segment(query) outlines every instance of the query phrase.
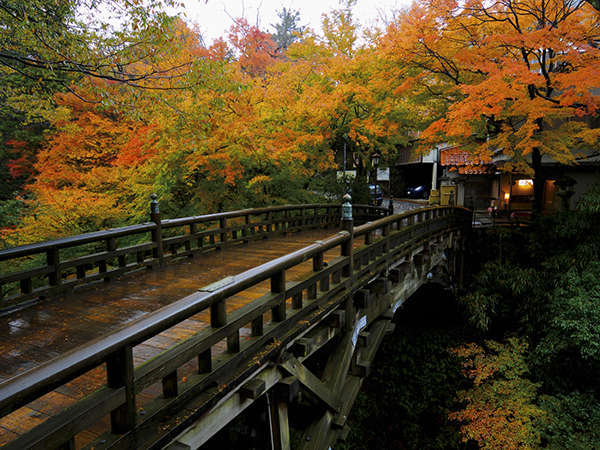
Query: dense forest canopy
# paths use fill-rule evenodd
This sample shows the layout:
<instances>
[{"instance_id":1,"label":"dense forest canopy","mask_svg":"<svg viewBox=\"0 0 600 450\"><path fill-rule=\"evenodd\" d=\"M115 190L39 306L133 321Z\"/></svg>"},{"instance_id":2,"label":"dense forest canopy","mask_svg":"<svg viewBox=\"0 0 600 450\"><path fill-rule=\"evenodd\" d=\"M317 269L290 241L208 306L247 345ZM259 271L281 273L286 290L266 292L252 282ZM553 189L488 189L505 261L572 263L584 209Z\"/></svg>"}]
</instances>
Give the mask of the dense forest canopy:
<instances>
[{"instance_id":1,"label":"dense forest canopy","mask_svg":"<svg viewBox=\"0 0 600 450\"><path fill-rule=\"evenodd\" d=\"M177 14L178 1L94 0L0 1L0 14L5 25L1 28L0 75L4 81L0 99L0 156L3 245L16 245L145 219L149 193L157 192L166 215L207 212L237 207L303 200L332 188L336 153L349 149L360 180L372 169L371 154L380 152L384 165L394 161L400 147L412 144L425 151L438 143L456 144L472 151L474 159L486 160L500 151L510 161L505 170L531 171L538 187L544 176L538 164L545 154L562 163L574 163L578 151L598 145L599 131L591 126L598 114L599 13L588 4L571 0L504 0L490 4L481 1L419 0L406 10L396 13L385 29L364 29L353 13L354 0L323 14L321 31L302 27L300 12L283 8L269 30L260 29L243 18L236 19L224 37L207 46L198 31Z\"/></svg>"}]
</instances>

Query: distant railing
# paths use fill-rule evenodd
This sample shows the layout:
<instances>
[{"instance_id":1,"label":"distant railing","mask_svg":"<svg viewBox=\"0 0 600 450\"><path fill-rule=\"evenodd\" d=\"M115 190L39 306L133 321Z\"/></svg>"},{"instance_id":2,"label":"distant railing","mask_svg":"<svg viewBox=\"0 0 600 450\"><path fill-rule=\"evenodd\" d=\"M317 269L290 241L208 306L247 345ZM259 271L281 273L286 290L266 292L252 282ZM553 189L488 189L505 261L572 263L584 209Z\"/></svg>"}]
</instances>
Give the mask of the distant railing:
<instances>
[{"instance_id":1,"label":"distant railing","mask_svg":"<svg viewBox=\"0 0 600 450\"><path fill-rule=\"evenodd\" d=\"M296 231L313 227L335 225L339 223L340 205L322 204L304 204L267 207L181 218L161 220L157 202L153 200L151 212L151 222L84 234L50 241L0 250L0 264L10 269L0 272L0 312L27 301L57 295L81 286L100 281L107 282L116 277L148 268L160 266L176 258L191 257L197 253L217 249L227 245L265 238L272 234ZM357 220L370 220L385 216L388 212L385 208L358 204L355 208Z\"/></svg>"},{"instance_id":2,"label":"distant railing","mask_svg":"<svg viewBox=\"0 0 600 450\"><path fill-rule=\"evenodd\" d=\"M474 210L473 213L472 224L473 228L502 227L516 228L529 226L531 223L532 215L532 211L513 211L509 214L505 211Z\"/></svg>"},{"instance_id":3,"label":"distant railing","mask_svg":"<svg viewBox=\"0 0 600 450\"><path fill-rule=\"evenodd\" d=\"M102 337L36 368L0 384L0 416L4 416L106 362L106 385L10 443L7 448L52 448L73 443L73 436L110 413L112 434L102 442L107 447L114 444L121 448L144 446L145 433L159 425L161 415L174 413L181 405L235 373L253 372L277 347L276 343L288 343L313 324L337 308L345 309L346 327L353 327L355 318L352 293L369 282L373 274L406 257L426 240L470 226L471 212L460 208L435 207L390 216L353 228L350 221L349 231L342 231L326 239L201 289L197 292L146 316L108 336ZM210 326L138 367L134 367L132 348L203 310L210 310ZM226 304L229 298L266 280L270 280L270 292L235 311L227 312ZM136 395L150 385L162 381L162 392L153 405L145 408L152 414L139 415L136 404ZM286 271L312 259L312 270L300 281L286 282ZM177 370L192 359L197 359L199 372L185 380L178 379ZM294 219L284 214L282 219L271 218L260 225L292 226L292 221L307 221L307 215L297 215ZM226 357L219 357L211 352L212 347L224 339L227 343ZM211 220L246 216L251 213L247 211L214 216ZM324 252L339 248L339 255L324 264ZM193 218L167 222L167 226L196 224ZM212 233L217 235L245 229L236 227L221 227ZM251 214L272 214L276 211L290 211L290 207L260 210ZM240 330L243 326L251 328L251 336L240 341ZM335 207L314 205L297 207L299 211ZM232 387L224 386L211 393L216 399ZM363 238L365 245L354 250L353 239ZM271 320L266 323L265 316L269 312ZM187 240L169 242L185 244ZM369 208L364 211L381 211Z\"/></svg>"}]
</instances>

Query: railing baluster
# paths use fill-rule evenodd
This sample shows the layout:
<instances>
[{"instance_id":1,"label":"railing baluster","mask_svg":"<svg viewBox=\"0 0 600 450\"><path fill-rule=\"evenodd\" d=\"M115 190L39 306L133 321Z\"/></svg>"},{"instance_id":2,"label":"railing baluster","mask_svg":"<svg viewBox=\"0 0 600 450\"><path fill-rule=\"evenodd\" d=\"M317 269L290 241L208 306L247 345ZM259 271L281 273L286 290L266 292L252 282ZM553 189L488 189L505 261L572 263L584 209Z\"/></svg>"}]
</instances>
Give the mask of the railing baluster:
<instances>
[{"instance_id":1,"label":"railing baluster","mask_svg":"<svg viewBox=\"0 0 600 450\"><path fill-rule=\"evenodd\" d=\"M49 286L57 286L61 284L61 274L59 266L60 263L59 258L59 248L52 248L47 251L46 256L48 266L52 266L52 273L51 271L48 276Z\"/></svg>"},{"instance_id":2,"label":"railing baluster","mask_svg":"<svg viewBox=\"0 0 600 450\"><path fill-rule=\"evenodd\" d=\"M106 240L106 250L108 254L104 260L100 262L99 269L100 267L100 272L104 273L108 272L108 263L112 253L116 250L116 238L112 237ZM112 276L108 275L104 278L104 282L110 282Z\"/></svg>"},{"instance_id":3,"label":"railing baluster","mask_svg":"<svg viewBox=\"0 0 600 450\"><path fill-rule=\"evenodd\" d=\"M263 315L262 314L256 318L252 320L251 325L251 333L253 337L261 336L263 335L264 323Z\"/></svg>"},{"instance_id":4,"label":"railing baluster","mask_svg":"<svg viewBox=\"0 0 600 450\"><path fill-rule=\"evenodd\" d=\"M247 236L252 233L249 233L250 216L249 214L245 214L244 216L244 220L245 226L242 231L242 235L243 237L247 237ZM245 243L248 243L248 240L246 239L242 241Z\"/></svg>"},{"instance_id":5,"label":"railing baluster","mask_svg":"<svg viewBox=\"0 0 600 450\"><path fill-rule=\"evenodd\" d=\"M322 270L324 262L324 259L323 252L319 252L314 255L312 259L313 261L313 271L316 272Z\"/></svg>"},{"instance_id":6,"label":"railing baluster","mask_svg":"<svg viewBox=\"0 0 600 450\"><path fill-rule=\"evenodd\" d=\"M162 378L162 384L163 396L166 398L172 398L178 396L177 372L177 370L175 370Z\"/></svg>"},{"instance_id":7,"label":"railing baluster","mask_svg":"<svg viewBox=\"0 0 600 450\"><path fill-rule=\"evenodd\" d=\"M329 274L327 274L320 279L319 288L321 292L327 292L330 288L330 278Z\"/></svg>"},{"instance_id":8,"label":"railing baluster","mask_svg":"<svg viewBox=\"0 0 600 450\"><path fill-rule=\"evenodd\" d=\"M199 354L197 358L198 364L198 374L208 373L212 371L212 361L211 348L209 348Z\"/></svg>"},{"instance_id":9,"label":"railing baluster","mask_svg":"<svg viewBox=\"0 0 600 450\"><path fill-rule=\"evenodd\" d=\"M210 305L210 314L211 326L214 328L218 328L223 326L227 324L227 318L225 300L220 300L215 302Z\"/></svg>"},{"instance_id":10,"label":"railing baluster","mask_svg":"<svg viewBox=\"0 0 600 450\"><path fill-rule=\"evenodd\" d=\"M188 253L188 258L193 258L194 255L192 251L192 237L195 232L195 224L191 223L188 228L188 232L190 236L188 240L186 240L184 245L185 249Z\"/></svg>"},{"instance_id":11,"label":"railing baluster","mask_svg":"<svg viewBox=\"0 0 600 450\"><path fill-rule=\"evenodd\" d=\"M107 372L107 385L111 388L119 388L124 386L126 391L126 402L111 412L111 429L113 433L120 434L130 430L135 427L136 417L135 390L134 389L134 372L132 350L132 346L127 346L118 350L109 357L106 364Z\"/></svg>"},{"instance_id":12,"label":"railing baluster","mask_svg":"<svg viewBox=\"0 0 600 450\"><path fill-rule=\"evenodd\" d=\"M319 252L314 255L312 259L313 263L313 272L317 272L323 269L323 253ZM307 292L307 299L313 300L317 298L317 284L315 283L308 287Z\"/></svg>"},{"instance_id":13,"label":"railing baluster","mask_svg":"<svg viewBox=\"0 0 600 450\"><path fill-rule=\"evenodd\" d=\"M285 270L280 270L274 274L271 278L271 292L275 294L280 294L285 293ZM272 317L274 322L280 322L286 319L286 313L285 294L284 297L277 305L272 308Z\"/></svg>"},{"instance_id":14,"label":"railing baluster","mask_svg":"<svg viewBox=\"0 0 600 450\"><path fill-rule=\"evenodd\" d=\"M301 309L303 306L303 299L302 292L298 292L300 293L294 295L292 298L292 308L295 309Z\"/></svg>"},{"instance_id":15,"label":"railing baluster","mask_svg":"<svg viewBox=\"0 0 600 450\"><path fill-rule=\"evenodd\" d=\"M118 264L120 268L122 268L126 267L126 255L124 254L118 256Z\"/></svg>"},{"instance_id":16,"label":"railing baluster","mask_svg":"<svg viewBox=\"0 0 600 450\"><path fill-rule=\"evenodd\" d=\"M163 244L162 231L162 225L158 202L156 194L152 194L151 211L150 218L151 216L151 221L155 223L156 227L151 233L152 235L152 240L155 245L152 252L154 260L158 262L159 266L163 266L164 264Z\"/></svg>"},{"instance_id":17,"label":"railing baluster","mask_svg":"<svg viewBox=\"0 0 600 450\"><path fill-rule=\"evenodd\" d=\"M227 351L230 353L236 353L240 351L240 339L239 330L236 330L232 335L227 338Z\"/></svg>"},{"instance_id":18,"label":"railing baluster","mask_svg":"<svg viewBox=\"0 0 600 450\"><path fill-rule=\"evenodd\" d=\"M226 231L223 231L226 229L227 223L226 218L222 218L220 219L219 220L219 226L221 230L220 237L220 241L221 243L225 243L227 240L227 235Z\"/></svg>"},{"instance_id":19,"label":"railing baluster","mask_svg":"<svg viewBox=\"0 0 600 450\"><path fill-rule=\"evenodd\" d=\"M283 226L283 233L285 236L288 232L290 227L290 212L287 208L284 212L284 220L282 224Z\"/></svg>"},{"instance_id":20,"label":"railing baluster","mask_svg":"<svg viewBox=\"0 0 600 450\"><path fill-rule=\"evenodd\" d=\"M140 251L139 250L136 254L136 259L138 264L143 264L145 259L144 252ZM84 275L85 277L85 273L84 271Z\"/></svg>"},{"instance_id":21,"label":"railing baluster","mask_svg":"<svg viewBox=\"0 0 600 450\"><path fill-rule=\"evenodd\" d=\"M31 277L28 278L20 280L20 289L22 294L28 294L32 293L33 288L32 287L32 281Z\"/></svg>"},{"instance_id":22,"label":"railing baluster","mask_svg":"<svg viewBox=\"0 0 600 450\"><path fill-rule=\"evenodd\" d=\"M331 280L333 284L338 284L341 280L341 273L340 271L336 271L332 273Z\"/></svg>"}]
</instances>

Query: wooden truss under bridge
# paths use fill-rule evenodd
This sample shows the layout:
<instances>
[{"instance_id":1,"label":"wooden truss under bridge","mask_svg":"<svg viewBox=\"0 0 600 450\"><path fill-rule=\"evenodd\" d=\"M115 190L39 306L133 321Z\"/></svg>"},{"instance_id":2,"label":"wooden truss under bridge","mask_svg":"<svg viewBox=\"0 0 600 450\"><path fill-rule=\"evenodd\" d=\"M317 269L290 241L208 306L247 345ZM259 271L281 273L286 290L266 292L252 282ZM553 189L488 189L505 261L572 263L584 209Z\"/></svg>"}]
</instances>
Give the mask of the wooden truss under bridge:
<instances>
[{"instance_id":1,"label":"wooden truss under bridge","mask_svg":"<svg viewBox=\"0 0 600 450\"><path fill-rule=\"evenodd\" d=\"M345 434L345 421L383 337L393 328L390 322L396 309L432 276L433 268L442 267L452 275L457 275L471 219L469 210L449 207L427 208L384 217L381 209L363 207L362 216L376 220L353 228L346 220L345 230L291 253L205 287L126 326L0 384L0 413L6 418L81 376L102 366L105 385L7 443L6 448L71 448L82 445L89 448L198 448L255 401L268 399L273 448L290 448L288 406L302 393L314 407L314 420L303 428L302 448L327 448ZM149 248L130 250L133 255L149 250L134 263L119 258L128 252L103 235L108 245L98 276L83 269L77 270L75 281L95 277L110 278L110 271L148 264L166 257L190 256L194 251L205 251L204 247L224 245L233 240L244 241L260 233L290 232L293 227L323 226L339 220L339 206L301 205L301 214L283 213L276 218L273 211L256 213L268 217L258 225L250 219L252 209L226 219L242 218L239 224L198 231L190 226L204 218L175 219L178 225L191 228L187 234L165 238L158 235L166 221L155 221ZM134 348L204 311L208 312L211 324L141 364L134 365ZM264 285L264 294L237 309L228 311L227 304L232 298ZM86 443L78 437L101 422L110 416L109 429ZM327 351L327 362L320 374L306 368L310 358ZM49 278L49 291L66 282L59 275ZM45 273L56 275L58 265L49 256ZM33 293L30 283L19 282L25 296ZM79 260L75 266L89 263L85 258L99 258L97 253ZM153 386L160 386L154 398L147 398ZM41 250L57 255L51 244ZM287 277L301 269L303 276ZM145 398L143 409L139 408L140 399ZM115 258L115 266L105 262Z\"/></svg>"}]
</instances>

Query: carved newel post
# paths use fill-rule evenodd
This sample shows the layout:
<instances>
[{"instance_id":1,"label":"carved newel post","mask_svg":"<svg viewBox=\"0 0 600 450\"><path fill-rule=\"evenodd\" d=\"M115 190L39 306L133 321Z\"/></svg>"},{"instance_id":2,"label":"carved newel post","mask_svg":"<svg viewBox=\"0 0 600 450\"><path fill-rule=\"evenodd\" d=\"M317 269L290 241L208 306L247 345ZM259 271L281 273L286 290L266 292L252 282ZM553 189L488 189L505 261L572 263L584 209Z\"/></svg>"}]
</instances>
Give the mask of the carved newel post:
<instances>
[{"instance_id":1,"label":"carved newel post","mask_svg":"<svg viewBox=\"0 0 600 450\"><path fill-rule=\"evenodd\" d=\"M344 202L342 206L342 216L341 220L342 224L342 229L350 233L349 239L342 244L341 255L348 257L348 264L343 267L341 275L349 280L349 288L351 291L354 280L353 277L353 214L351 200L351 195L347 194L343 196ZM346 318L345 322L347 330L353 329L355 312L352 296L351 294L345 304L345 312Z\"/></svg>"},{"instance_id":2,"label":"carved newel post","mask_svg":"<svg viewBox=\"0 0 600 450\"><path fill-rule=\"evenodd\" d=\"M164 258L162 237L161 220L159 206L157 199L157 195L154 193L151 194L150 215L151 221L156 224L156 228L152 232L152 240L155 245L153 249L153 259L158 262L159 266L164 266Z\"/></svg>"},{"instance_id":3,"label":"carved newel post","mask_svg":"<svg viewBox=\"0 0 600 450\"><path fill-rule=\"evenodd\" d=\"M348 231L352 234L353 226L353 213L351 201L352 199L348 193L343 196L344 203L342 205L342 219L341 217L342 225L342 229Z\"/></svg>"}]
</instances>

